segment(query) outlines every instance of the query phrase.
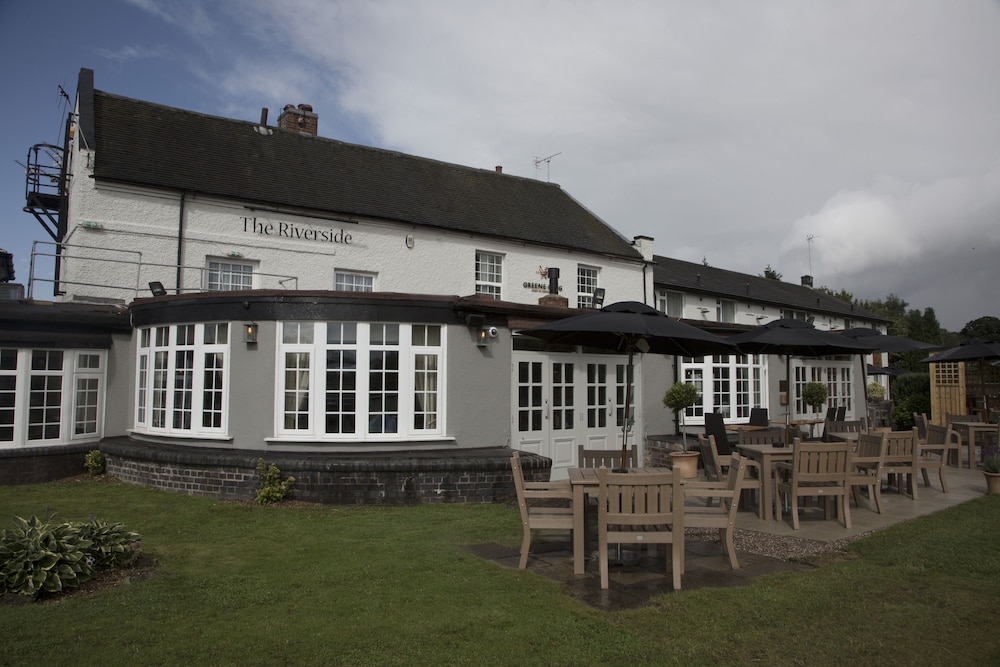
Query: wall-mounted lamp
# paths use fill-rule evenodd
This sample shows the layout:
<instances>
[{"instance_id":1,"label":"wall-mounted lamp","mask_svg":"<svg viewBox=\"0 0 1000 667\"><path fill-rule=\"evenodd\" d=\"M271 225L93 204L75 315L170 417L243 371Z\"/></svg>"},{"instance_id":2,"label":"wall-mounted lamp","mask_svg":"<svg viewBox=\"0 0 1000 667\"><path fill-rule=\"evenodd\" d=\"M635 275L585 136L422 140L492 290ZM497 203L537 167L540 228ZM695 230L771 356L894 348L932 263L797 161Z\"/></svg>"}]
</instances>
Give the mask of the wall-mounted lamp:
<instances>
[{"instance_id":1,"label":"wall-mounted lamp","mask_svg":"<svg viewBox=\"0 0 1000 667\"><path fill-rule=\"evenodd\" d=\"M258 323L253 322L243 324L244 342L248 344L256 344L258 341Z\"/></svg>"},{"instance_id":2,"label":"wall-mounted lamp","mask_svg":"<svg viewBox=\"0 0 1000 667\"><path fill-rule=\"evenodd\" d=\"M602 308L604 302L605 296L605 288L595 288L593 292L592 299L592 307L596 309Z\"/></svg>"},{"instance_id":3,"label":"wall-mounted lamp","mask_svg":"<svg viewBox=\"0 0 1000 667\"><path fill-rule=\"evenodd\" d=\"M160 281L153 281L148 283L150 289L153 296L162 296L167 294L167 292L163 285Z\"/></svg>"},{"instance_id":4,"label":"wall-mounted lamp","mask_svg":"<svg viewBox=\"0 0 1000 667\"><path fill-rule=\"evenodd\" d=\"M413 234L407 234L405 238L405 244L408 249L413 249L415 244L415 239Z\"/></svg>"},{"instance_id":5,"label":"wall-mounted lamp","mask_svg":"<svg viewBox=\"0 0 1000 667\"><path fill-rule=\"evenodd\" d=\"M767 316L765 315L759 315L755 316L755 318L758 323L765 319L766 319Z\"/></svg>"},{"instance_id":6,"label":"wall-mounted lamp","mask_svg":"<svg viewBox=\"0 0 1000 667\"><path fill-rule=\"evenodd\" d=\"M477 337L477 346L483 347L487 345L490 339L496 339L499 334L498 328L494 326L490 326L486 327L481 327L478 332Z\"/></svg>"},{"instance_id":7,"label":"wall-mounted lamp","mask_svg":"<svg viewBox=\"0 0 1000 667\"><path fill-rule=\"evenodd\" d=\"M699 310L702 314L705 314L709 312L709 308L705 307L700 307Z\"/></svg>"}]
</instances>

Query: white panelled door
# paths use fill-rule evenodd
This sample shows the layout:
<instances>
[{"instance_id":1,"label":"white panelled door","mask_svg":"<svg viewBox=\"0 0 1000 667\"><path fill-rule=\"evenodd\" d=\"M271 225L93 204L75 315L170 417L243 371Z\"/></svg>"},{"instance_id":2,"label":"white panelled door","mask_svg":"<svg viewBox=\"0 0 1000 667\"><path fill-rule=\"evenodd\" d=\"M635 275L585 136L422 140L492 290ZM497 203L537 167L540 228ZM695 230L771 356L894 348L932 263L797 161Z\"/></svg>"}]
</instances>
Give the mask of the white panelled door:
<instances>
[{"instance_id":1,"label":"white panelled door","mask_svg":"<svg viewBox=\"0 0 1000 667\"><path fill-rule=\"evenodd\" d=\"M579 355L515 351L513 357L513 383L512 446L519 450L537 453L552 459L552 479L566 479L566 469L575 465L578 446L600 449L613 449L621 446L621 421L624 417L623 405L625 393L625 358L616 356Z\"/></svg>"}]
</instances>

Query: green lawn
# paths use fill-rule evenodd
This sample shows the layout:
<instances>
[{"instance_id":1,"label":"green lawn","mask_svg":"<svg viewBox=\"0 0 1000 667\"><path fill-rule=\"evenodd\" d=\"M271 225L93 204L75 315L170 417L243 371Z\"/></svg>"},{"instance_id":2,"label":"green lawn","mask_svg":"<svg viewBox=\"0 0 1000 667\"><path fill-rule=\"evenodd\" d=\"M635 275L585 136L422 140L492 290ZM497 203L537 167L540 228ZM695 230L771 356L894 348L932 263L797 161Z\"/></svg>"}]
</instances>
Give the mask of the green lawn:
<instances>
[{"instance_id":1,"label":"green lawn","mask_svg":"<svg viewBox=\"0 0 1000 667\"><path fill-rule=\"evenodd\" d=\"M12 528L11 515L51 514L71 521L100 516L143 534L143 551L160 563L151 578L45 603L0 607L0 664L23 665L300 665L656 665L727 664L804 665L1000 665L1000 640L995 613L1000 595L1000 497L985 497L919 520L902 524L852 545L861 557L805 573L762 577L748 587L686 591L655 597L647 608L613 612L594 610L534 573L505 570L460 550L462 544L497 542L513 546L520 542L519 520L514 506L444 505L411 507L259 506L231 504L102 481L75 481L56 484L0 488L0 528Z\"/></svg>"}]
</instances>

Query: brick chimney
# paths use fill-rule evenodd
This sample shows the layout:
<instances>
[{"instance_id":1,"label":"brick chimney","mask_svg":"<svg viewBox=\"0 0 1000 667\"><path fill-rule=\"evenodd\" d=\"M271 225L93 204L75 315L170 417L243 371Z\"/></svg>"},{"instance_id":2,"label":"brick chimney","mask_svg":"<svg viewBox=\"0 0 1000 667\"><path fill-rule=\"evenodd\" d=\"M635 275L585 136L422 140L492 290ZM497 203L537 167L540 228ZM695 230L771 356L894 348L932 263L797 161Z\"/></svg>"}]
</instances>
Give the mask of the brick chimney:
<instances>
[{"instance_id":1,"label":"brick chimney","mask_svg":"<svg viewBox=\"0 0 1000 667\"><path fill-rule=\"evenodd\" d=\"M287 104L283 109L278 119L278 128L291 130L314 136L318 136L318 115L314 113L311 105L307 104L299 104L297 108L291 104Z\"/></svg>"}]
</instances>

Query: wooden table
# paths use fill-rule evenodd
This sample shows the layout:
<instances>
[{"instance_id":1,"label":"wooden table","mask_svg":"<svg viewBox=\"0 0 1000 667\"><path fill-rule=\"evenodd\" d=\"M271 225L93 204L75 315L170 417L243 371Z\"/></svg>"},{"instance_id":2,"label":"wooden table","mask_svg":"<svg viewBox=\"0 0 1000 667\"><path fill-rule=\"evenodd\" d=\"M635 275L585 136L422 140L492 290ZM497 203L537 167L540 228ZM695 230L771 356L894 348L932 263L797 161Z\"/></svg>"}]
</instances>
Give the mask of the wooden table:
<instances>
[{"instance_id":1,"label":"wooden table","mask_svg":"<svg viewBox=\"0 0 1000 667\"><path fill-rule=\"evenodd\" d=\"M823 418L802 418L800 419L792 419L787 421L783 420L771 420L771 424L777 426L782 426L787 424L789 426L801 426L805 425L809 426L809 431L810 437L813 437L813 427L817 424L823 424L826 420Z\"/></svg>"},{"instance_id":2,"label":"wooden table","mask_svg":"<svg viewBox=\"0 0 1000 667\"><path fill-rule=\"evenodd\" d=\"M569 468L567 472L573 491L573 556L574 574L580 575L585 574L585 513L588 495L597 493L599 488L599 468ZM629 471L654 473L669 472L669 468L630 468Z\"/></svg>"},{"instance_id":3,"label":"wooden table","mask_svg":"<svg viewBox=\"0 0 1000 667\"><path fill-rule=\"evenodd\" d=\"M734 432L768 430L775 427L771 425L768 425L734 424L725 424L725 430Z\"/></svg>"},{"instance_id":4,"label":"wooden table","mask_svg":"<svg viewBox=\"0 0 1000 667\"><path fill-rule=\"evenodd\" d=\"M772 445L756 445L749 444L737 446L741 454L759 463L761 471L761 495L762 519L769 520L774 518L775 514L773 510L774 506L773 490L774 486L772 464L777 461L788 461L792 460L793 447L789 444L779 448Z\"/></svg>"},{"instance_id":5,"label":"wooden table","mask_svg":"<svg viewBox=\"0 0 1000 667\"><path fill-rule=\"evenodd\" d=\"M985 434L992 432L998 432L998 425L994 423L967 421L952 421L948 426L958 431L964 443L968 448L968 453L969 469L976 468L975 459L975 450L977 438L980 433ZM957 465L961 469L961 450L957 454L958 458Z\"/></svg>"}]
</instances>

